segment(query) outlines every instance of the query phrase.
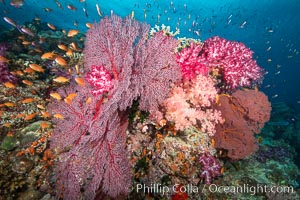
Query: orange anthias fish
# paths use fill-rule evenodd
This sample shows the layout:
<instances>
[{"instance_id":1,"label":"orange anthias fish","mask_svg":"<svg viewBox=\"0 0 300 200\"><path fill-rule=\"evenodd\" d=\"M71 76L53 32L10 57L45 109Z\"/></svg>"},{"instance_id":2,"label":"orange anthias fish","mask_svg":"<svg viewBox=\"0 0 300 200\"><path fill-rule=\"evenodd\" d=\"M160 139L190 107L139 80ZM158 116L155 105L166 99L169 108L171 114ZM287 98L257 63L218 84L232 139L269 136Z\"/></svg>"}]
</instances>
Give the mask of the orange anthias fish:
<instances>
[{"instance_id":1,"label":"orange anthias fish","mask_svg":"<svg viewBox=\"0 0 300 200\"><path fill-rule=\"evenodd\" d=\"M64 51L68 51L68 47L62 44L60 44L59 43L58 48Z\"/></svg>"},{"instance_id":2,"label":"orange anthias fish","mask_svg":"<svg viewBox=\"0 0 300 200\"><path fill-rule=\"evenodd\" d=\"M88 28L92 28L94 26L90 23L86 23L86 27Z\"/></svg>"},{"instance_id":3,"label":"orange anthias fish","mask_svg":"<svg viewBox=\"0 0 300 200\"><path fill-rule=\"evenodd\" d=\"M77 30L70 30L67 35L69 37L73 37L79 33L79 31Z\"/></svg>"},{"instance_id":4,"label":"orange anthias fish","mask_svg":"<svg viewBox=\"0 0 300 200\"><path fill-rule=\"evenodd\" d=\"M55 31L56 29L56 28L53 24L47 23L47 26L51 29Z\"/></svg>"},{"instance_id":5,"label":"orange anthias fish","mask_svg":"<svg viewBox=\"0 0 300 200\"><path fill-rule=\"evenodd\" d=\"M59 93L50 93L50 96L55 99L60 100L62 99Z\"/></svg>"},{"instance_id":6,"label":"orange anthias fish","mask_svg":"<svg viewBox=\"0 0 300 200\"><path fill-rule=\"evenodd\" d=\"M69 81L70 80L64 77L60 76L61 77L58 77L52 80L55 82L60 83L64 83Z\"/></svg>"},{"instance_id":7,"label":"orange anthias fish","mask_svg":"<svg viewBox=\"0 0 300 200\"><path fill-rule=\"evenodd\" d=\"M22 80L22 83L27 84L25 85L32 86L33 84L34 83L28 80L24 80L26 79Z\"/></svg>"},{"instance_id":8,"label":"orange anthias fish","mask_svg":"<svg viewBox=\"0 0 300 200\"><path fill-rule=\"evenodd\" d=\"M44 72L45 70L40 66L36 64L30 64L29 67L35 71L40 72Z\"/></svg>"},{"instance_id":9,"label":"orange anthias fish","mask_svg":"<svg viewBox=\"0 0 300 200\"><path fill-rule=\"evenodd\" d=\"M53 60L55 59L56 55L54 52L48 52L44 53L41 57L42 59L46 59Z\"/></svg>"},{"instance_id":10,"label":"orange anthias fish","mask_svg":"<svg viewBox=\"0 0 300 200\"><path fill-rule=\"evenodd\" d=\"M79 77L77 77L76 76L75 81L78 85L83 86L85 85L84 79Z\"/></svg>"},{"instance_id":11,"label":"orange anthias fish","mask_svg":"<svg viewBox=\"0 0 300 200\"><path fill-rule=\"evenodd\" d=\"M76 51L80 51L80 49L78 47L77 43L73 42L71 44L70 42L70 47L71 49Z\"/></svg>"},{"instance_id":12,"label":"orange anthias fish","mask_svg":"<svg viewBox=\"0 0 300 200\"><path fill-rule=\"evenodd\" d=\"M73 53L74 52L70 49L68 49L66 53L66 55L71 56Z\"/></svg>"},{"instance_id":13,"label":"orange anthias fish","mask_svg":"<svg viewBox=\"0 0 300 200\"><path fill-rule=\"evenodd\" d=\"M24 99L18 102L26 104L27 103L31 103L37 100L33 98L28 98Z\"/></svg>"},{"instance_id":14,"label":"orange anthias fish","mask_svg":"<svg viewBox=\"0 0 300 200\"><path fill-rule=\"evenodd\" d=\"M5 82L4 85L5 87L13 89L17 87L12 83L10 82Z\"/></svg>"},{"instance_id":15,"label":"orange anthias fish","mask_svg":"<svg viewBox=\"0 0 300 200\"><path fill-rule=\"evenodd\" d=\"M8 62L8 59L0 55L0 62Z\"/></svg>"},{"instance_id":16,"label":"orange anthias fish","mask_svg":"<svg viewBox=\"0 0 300 200\"><path fill-rule=\"evenodd\" d=\"M33 113L28 115L23 119L26 121L28 121L36 117L38 113Z\"/></svg>"},{"instance_id":17,"label":"orange anthias fish","mask_svg":"<svg viewBox=\"0 0 300 200\"><path fill-rule=\"evenodd\" d=\"M64 116L60 114L54 114L53 117L59 119L64 119Z\"/></svg>"},{"instance_id":18,"label":"orange anthias fish","mask_svg":"<svg viewBox=\"0 0 300 200\"><path fill-rule=\"evenodd\" d=\"M29 73L30 74L36 72L34 70L29 67L28 67L23 70L25 73Z\"/></svg>"},{"instance_id":19,"label":"orange anthias fish","mask_svg":"<svg viewBox=\"0 0 300 200\"><path fill-rule=\"evenodd\" d=\"M76 93L72 93L68 95L64 100L67 104L71 104L72 103L72 99L78 95Z\"/></svg>"},{"instance_id":20,"label":"orange anthias fish","mask_svg":"<svg viewBox=\"0 0 300 200\"><path fill-rule=\"evenodd\" d=\"M57 56L55 59L55 62L60 65L62 66L66 66L67 64L67 63L61 56Z\"/></svg>"},{"instance_id":21,"label":"orange anthias fish","mask_svg":"<svg viewBox=\"0 0 300 200\"><path fill-rule=\"evenodd\" d=\"M69 5L68 3L67 8L71 10L76 11L78 9L76 7L70 4Z\"/></svg>"}]
</instances>

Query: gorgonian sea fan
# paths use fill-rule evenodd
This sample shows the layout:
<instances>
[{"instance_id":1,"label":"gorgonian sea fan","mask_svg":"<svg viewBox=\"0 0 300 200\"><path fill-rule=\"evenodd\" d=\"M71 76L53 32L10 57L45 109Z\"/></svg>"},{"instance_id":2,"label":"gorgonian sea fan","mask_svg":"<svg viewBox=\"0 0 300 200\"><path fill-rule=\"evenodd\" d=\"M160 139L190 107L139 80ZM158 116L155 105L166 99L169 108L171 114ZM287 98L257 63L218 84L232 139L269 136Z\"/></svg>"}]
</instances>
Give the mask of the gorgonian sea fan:
<instances>
[{"instance_id":1,"label":"gorgonian sea fan","mask_svg":"<svg viewBox=\"0 0 300 200\"><path fill-rule=\"evenodd\" d=\"M177 45L176 39L159 32L148 38L149 26L141 23L129 17L123 19L113 15L101 20L99 24L95 24L87 33L84 52L85 64L85 77L88 82L84 87L71 84L67 88L62 88L57 91L64 99L70 93L78 94L70 101L60 101L54 100L48 106L52 114L60 114L64 117L55 120L57 124L53 132L51 147L61 150L59 162L55 169L58 197L61 191L65 199L76 199L80 198L93 199L97 196L116 198L127 194L131 181L126 149L126 131L128 120L126 109L132 105L133 100L140 98L140 108L150 112L157 111L159 103L169 94L170 84L180 78L180 70L174 58L174 49Z\"/></svg>"},{"instance_id":2,"label":"gorgonian sea fan","mask_svg":"<svg viewBox=\"0 0 300 200\"><path fill-rule=\"evenodd\" d=\"M264 93L258 91L252 90L238 90L229 97L225 95L221 95L219 99L219 104L217 107L222 113L222 114L225 119L224 123L216 125L217 132L214 136L216 148L225 149L228 151L227 156L234 160L241 159L245 157L250 155L256 151L258 147L257 142L254 135L260 132L266 122L270 119L271 105L267 97Z\"/></svg>"},{"instance_id":3,"label":"gorgonian sea fan","mask_svg":"<svg viewBox=\"0 0 300 200\"><path fill-rule=\"evenodd\" d=\"M54 148L60 152L58 164L55 169L56 184L58 195L62 192L65 199L78 199L80 196L88 199L94 199L98 191L111 197L115 197L126 194L130 185L130 172L125 143L126 139L127 117L122 113L117 110L116 105L113 101L109 101L104 104L101 96L96 97L91 94L92 89L90 85L84 87L71 84L66 88L60 88L57 92L64 98L71 94L77 94L70 103L63 101L53 100L49 105L49 109L53 115L59 114L65 118L53 118L56 125L51 138L51 148ZM101 106L100 111L95 108Z\"/></svg>"},{"instance_id":4,"label":"gorgonian sea fan","mask_svg":"<svg viewBox=\"0 0 300 200\"><path fill-rule=\"evenodd\" d=\"M139 105L140 109L149 111L152 114L158 111L159 104L166 98L170 90L170 83L175 81L181 78L180 67L176 62L174 50L179 42L173 37L164 35L162 31L157 32L153 36L149 37L149 25L137 21L128 17L123 20L119 17L112 15L111 17L102 19L99 24L95 24L93 28L88 31L84 51L85 65L87 69L92 70L92 66L104 66L109 72L112 78L113 90L112 88L107 96L114 96L115 100L118 104L120 110L125 110L132 105L133 100L140 98Z\"/></svg>"}]
</instances>

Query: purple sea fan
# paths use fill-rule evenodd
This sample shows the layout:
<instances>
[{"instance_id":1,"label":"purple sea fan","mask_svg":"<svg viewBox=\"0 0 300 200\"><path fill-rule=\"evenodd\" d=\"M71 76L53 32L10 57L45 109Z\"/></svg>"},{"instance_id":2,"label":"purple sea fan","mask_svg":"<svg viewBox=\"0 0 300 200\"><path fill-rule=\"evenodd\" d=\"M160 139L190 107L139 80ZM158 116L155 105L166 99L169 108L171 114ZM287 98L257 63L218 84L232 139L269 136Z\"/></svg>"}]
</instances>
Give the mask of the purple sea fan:
<instances>
[{"instance_id":1,"label":"purple sea fan","mask_svg":"<svg viewBox=\"0 0 300 200\"><path fill-rule=\"evenodd\" d=\"M127 119L123 113L119 112L113 102L109 101L104 104L102 96L96 97L92 96L91 92L92 88L89 86L84 87L72 85L57 91L62 97L66 97L69 93L75 93L78 95L72 99L71 104L61 101L54 100L48 107L52 114L61 114L65 119L53 119L56 124L51 141L51 147L59 151L59 162L55 169L57 196L61 191L64 199L77 199L81 197L88 199L94 199L97 192L114 198L126 194L131 182L130 173L125 144L126 138Z\"/></svg>"},{"instance_id":2,"label":"purple sea fan","mask_svg":"<svg viewBox=\"0 0 300 200\"><path fill-rule=\"evenodd\" d=\"M115 102L118 103L118 107L122 110L126 110L127 106L131 106L133 100L137 98L137 94L130 91L131 83L132 66L134 65L134 57L133 59L134 47L137 45L141 45L147 37L150 25L142 24L130 18L123 19L117 16L113 15L111 17L107 17L101 20L100 23L96 24L87 32L87 36L85 41L84 56L84 64L87 71L91 70L92 66L103 66L108 70L112 77L113 89L109 92L109 96L113 96Z\"/></svg>"},{"instance_id":3,"label":"purple sea fan","mask_svg":"<svg viewBox=\"0 0 300 200\"><path fill-rule=\"evenodd\" d=\"M84 49L85 59L85 65L89 70L93 65L103 66L108 70L112 76L113 88L107 96L114 96L114 101L118 103L119 110L123 110L132 105L132 101L140 97L140 109L149 111L155 113L158 109L158 105L168 95L170 82L174 82L181 78L180 69L175 60L174 50L177 45L177 40L172 37L164 35L162 32L158 32L149 38L149 25L141 23L128 17L123 20L119 17L113 15L112 17L102 19L101 22L88 31Z\"/></svg>"},{"instance_id":4,"label":"purple sea fan","mask_svg":"<svg viewBox=\"0 0 300 200\"><path fill-rule=\"evenodd\" d=\"M138 94L140 98L139 107L140 109L149 111L151 115L158 111L158 107L166 98L169 93L170 89L170 83L175 81L181 78L180 68L175 59L175 55L173 52L177 44L177 40L169 36L165 36L162 31L156 33L150 38L141 46L136 48L134 56L135 60L134 69L132 77L133 81L132 82L135 87L132 87L134 92Z\"/></svg>"},{"instance_id":5,"label":"purple sea fan","mask_svg":"<svg viewBox=\"0 0 300 200\"><path fill-rule=\"evenodd\" d=\"M157 33L149 39L149 26L141 23L129 17L123 19L114 15L105 18L88 31L85 44L84 55L86 69L84 74L88 79L90 84L84 87L71 84L66 88L57 91L64 98L71 93L78 94L72 100L70 105L63 101L49 103L49 109L52 114L61 114L65 119L57 119L51 143L52 147L62 151L58 165L56 169L57 190L61 191L64 187L63 194L64 199L77 199L82 197L86 199L95 199L96 193L114 198L127 193L131 182L129 163L126 151L126 131L128 120L125 110L131 105L134 99L140 98L141 108L149 111L158 110L158 102L168 93L170 82L175 81L180 78L180 68L173 59L173 51L178 43L174 38ZM105 72L100 76L89 76L94 70L92 66L104 66L100 71ZM98 95L92 95L93 90L102 89L103 85L109 82L109 88L101 91ZM94 84L99 78L104 80Z\"/></svg>"}]
</instances>

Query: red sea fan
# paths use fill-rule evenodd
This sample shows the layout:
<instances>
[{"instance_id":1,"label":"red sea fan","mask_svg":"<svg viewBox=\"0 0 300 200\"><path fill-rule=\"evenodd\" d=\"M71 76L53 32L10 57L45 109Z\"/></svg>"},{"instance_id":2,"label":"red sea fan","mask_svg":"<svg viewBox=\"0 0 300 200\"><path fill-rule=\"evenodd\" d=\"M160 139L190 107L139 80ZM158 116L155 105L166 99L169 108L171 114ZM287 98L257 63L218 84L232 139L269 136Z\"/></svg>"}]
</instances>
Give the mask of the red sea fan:
<instances>
[{"instance_id":1,"label":"red sea fan","mask_svg":"<svg viewBox=\"0 0 300 200\"><path fill-rule=\"evenodd\" d=\"M254 153L257 149L257 145L256 140L254 136L255 133L259 133L265 122L267 122L270 116L271 107L269 102L265 95L261 92L253 90L249 90L247 91L237 91L230 97L222 95L219 99L219 105L217 108L222 112L222 116L225 118L225 122L216 126L217 131L214 136L215 140L215 147L220 149L224 149L228 151L228 157L234 160L241 159ZM252 116L257 115L257 118Z\"/></svg>"},{"instance_id":2,"label":"red sea fan","mask_svg":"<svg viewBox=\"0 0 300 200\"><path fill-rule=\"evenodd\" d=\"M245 90L247 91L238 90L232 94L232 96L237 104L244 109L247 114L247 116L253 123L253 130L255 133L259 133L261 128L263 128L264 124L270 120L271 107L271 103L268 101L268 97L262 92L261 92L254 90Z\"/></svg>"}]
</instances>

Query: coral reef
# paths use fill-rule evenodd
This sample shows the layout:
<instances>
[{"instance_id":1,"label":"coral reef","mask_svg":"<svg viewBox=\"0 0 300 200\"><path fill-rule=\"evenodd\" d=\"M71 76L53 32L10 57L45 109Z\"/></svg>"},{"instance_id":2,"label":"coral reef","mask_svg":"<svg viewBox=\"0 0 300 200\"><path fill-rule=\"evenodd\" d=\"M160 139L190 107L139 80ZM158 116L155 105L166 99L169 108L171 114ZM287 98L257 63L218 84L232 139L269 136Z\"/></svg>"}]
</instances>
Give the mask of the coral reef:
<instances>
[{"instance_id":1,"label":"coral reef","mask_svg":"<svg viewBox=\"0 0 300 200\"><path fill-rule=\"evenodd\" d=\"M179 28L173 33L168 26L155 26L151 31L149 25L136 21L132 15L124 19L117 16L104 17L98 24L89 25L90 30L85 35L77 30L70 30L77 34L70 38L64 29L42 22L38 18L15 29L7 31L2 37L7 39L7 44L0 44L1 65L7 74L18 78L1 83L0 98L0 199L166 199L261 199L298 198L298 194L271 194L263 191L253 195L248 193L213 193L207 190L209 184L221 186L278 186L287 185L297 190L299 169L294 163L297 156L295 149L285 143L299 144L299 117L294 110L282 102L273 104L272 115L269 123L271 107L267 97L255 87L262 81L263 72L252 58L253 54L244 44L215 37L202 42L198 39L173 37L179 33ZM166 193L131 190L139 185L150 186L154 183L161 187L175 188L173 192ZM181 191L187 187L195 188L196 192Z\"/></svg>"},{"instance_id":2,"label":"coral reef","mask_svg":"<svg viewBox=\"0 0 300 200\"><path fill-rule=\"evenodd\" d=\"M208 154L215 155L216 151L212 146L211 138L209 138L207 134L203 133L195 127L192 126L186 129L181 133L176 132L172 126L165 125L161 126L157 126L156 123L149 119L141 120L142 115L137 113L133 122L129 126L127 135L128 139L128 150L131 155L131 164L134 171L134 178L133 187L136 187L137 185L142 183L149 186L153 183L160 183L164 186L172 187L174 185L179 183L183 185L192 184L196 186L201 182L202 178L198 176L202 173L201 165L199 163L198 158L201 153L207 152ZM128 196L137 199L145 199L147 195L161 199L171 199L172 193L163 195L160 193L137 193L135 189ZM189 194L189 198L197 197L193 195Z\"/></svg>"}]
</instances>

